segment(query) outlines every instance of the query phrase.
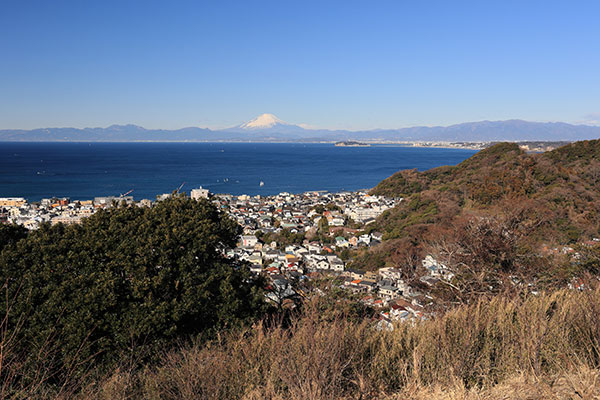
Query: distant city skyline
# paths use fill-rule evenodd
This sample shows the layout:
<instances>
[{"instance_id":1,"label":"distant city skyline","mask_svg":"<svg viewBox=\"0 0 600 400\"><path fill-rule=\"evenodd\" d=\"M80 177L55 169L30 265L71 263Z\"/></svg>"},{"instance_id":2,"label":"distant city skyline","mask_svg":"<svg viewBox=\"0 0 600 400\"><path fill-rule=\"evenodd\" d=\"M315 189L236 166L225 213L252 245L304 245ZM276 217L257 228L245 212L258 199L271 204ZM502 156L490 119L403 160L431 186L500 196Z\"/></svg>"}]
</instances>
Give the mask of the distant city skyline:
<instances>
[{"instance_id":1,"label":"distant city skyline","mask_svg":"<svg viewBox=\"0 0 600 400\"><path fill-rule=\"evenodd\" d=\"M309 1L295 3L271 1L249 2L200 2L119 1L87 2L59 0L55 1L3 2L0 6L0 129L29 129L51 127L104 127L115 124L134 124L149 128L175 129L192 126L219 129L240 125L264 113L271 113L289 123L325 129L365 130L419 126L446 126L471 121L520 119L530 121L600 125L600 23L600 1L399 2Z\"/></svg>"}]
</instances>

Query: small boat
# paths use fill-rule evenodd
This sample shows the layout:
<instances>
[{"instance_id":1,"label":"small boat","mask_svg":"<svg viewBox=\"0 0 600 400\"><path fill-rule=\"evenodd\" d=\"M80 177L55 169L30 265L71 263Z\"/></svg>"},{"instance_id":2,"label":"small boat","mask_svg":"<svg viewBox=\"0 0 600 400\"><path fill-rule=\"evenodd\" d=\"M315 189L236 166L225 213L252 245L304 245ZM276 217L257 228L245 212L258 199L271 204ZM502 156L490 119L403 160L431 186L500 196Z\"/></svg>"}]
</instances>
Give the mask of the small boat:
<instances>
[{"instance_id":1,"label":"small boat","mask_svg":"<svg viewBox=\"0 0 600 400\"><path fill-rule=\"evenodd\" d=\"M262 181L261 180L259 186L262 187L264 186L264 182Z\"/></svg>"}]
</instances>

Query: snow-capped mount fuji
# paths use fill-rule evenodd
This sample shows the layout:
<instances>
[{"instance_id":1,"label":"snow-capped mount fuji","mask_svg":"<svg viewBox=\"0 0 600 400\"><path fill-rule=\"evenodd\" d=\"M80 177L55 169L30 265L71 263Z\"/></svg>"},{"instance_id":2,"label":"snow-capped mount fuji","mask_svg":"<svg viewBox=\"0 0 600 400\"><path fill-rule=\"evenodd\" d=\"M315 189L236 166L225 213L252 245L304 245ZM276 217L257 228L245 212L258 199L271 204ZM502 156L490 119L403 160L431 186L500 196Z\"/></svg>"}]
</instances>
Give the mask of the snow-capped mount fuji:
<instances>
[{"instance_id":1,"label":"snow-capped mount fuji","mask_svg":"<svg viewBox=\"0 0 600 400\"><path fill-rule=\"evenodd\" d=\"M292 126L292 124L285 122L278 118L273 114L265 113L243 124L239 125L239 128L244 129L254 130L259 129L269 129L278 126Z\"/></svg>"},{"instance_id":2,"label":"snow-capped mount fuji","mask_svg":"<svg viewBox=\"0 0 600 400\"><path fill-rule=\"evenodd\" d=\"M249 121L242 124L226 130L232 132L246 132L267 133L272 134L276 133L280 134L291 133L300 133L306 130L300 126L288 123L280 119L273 114L265 113Z\"/></svg>"}]
</instances>

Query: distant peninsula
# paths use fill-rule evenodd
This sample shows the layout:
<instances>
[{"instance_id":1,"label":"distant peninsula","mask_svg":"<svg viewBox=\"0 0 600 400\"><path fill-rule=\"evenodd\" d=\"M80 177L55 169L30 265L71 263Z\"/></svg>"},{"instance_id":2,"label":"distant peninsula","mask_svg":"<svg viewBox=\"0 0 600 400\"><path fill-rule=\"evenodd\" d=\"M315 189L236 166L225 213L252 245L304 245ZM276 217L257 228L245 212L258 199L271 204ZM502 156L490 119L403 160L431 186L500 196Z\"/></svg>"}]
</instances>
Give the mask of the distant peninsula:
<instances>
[{"instance_id":1,"label":"distant peninsula","mask_svg":"<svg viewBox=\"0 0 600 400\"><path fill-rule=\"evenodd\" d=\"M339 141L341 142L336 142L334 145L337 147L370 147L371 145L367 143L365 143L354 141Z\"/></svg>"}]
</instances>

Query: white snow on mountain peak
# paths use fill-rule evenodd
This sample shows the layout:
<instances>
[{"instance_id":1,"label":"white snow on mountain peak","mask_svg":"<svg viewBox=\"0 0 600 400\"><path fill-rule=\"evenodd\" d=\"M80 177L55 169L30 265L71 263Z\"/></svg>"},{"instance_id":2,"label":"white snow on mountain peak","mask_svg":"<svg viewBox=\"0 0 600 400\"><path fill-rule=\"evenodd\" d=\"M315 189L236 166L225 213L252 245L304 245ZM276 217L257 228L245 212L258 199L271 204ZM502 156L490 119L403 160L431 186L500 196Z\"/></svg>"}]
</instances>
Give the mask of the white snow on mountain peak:
<instances>
[{"instance_id":1,"label":"white snow on mountain peak","mask_svg":"<svg viewBox=\"0 0 600 400\"><path fill-rule=\"evenodd\" d=\"M276 115L265 113L241 125L240 124L240 128L247 129L270 128L278 125L291 125L274 116Z\"/></svg>"}]
</instances>

